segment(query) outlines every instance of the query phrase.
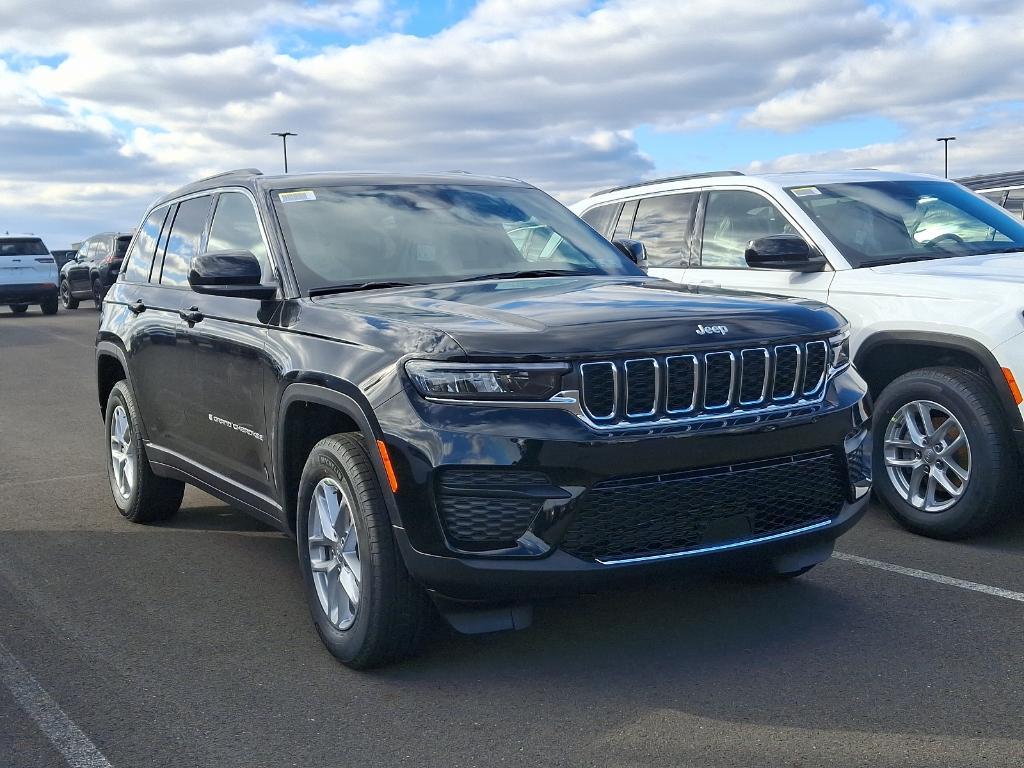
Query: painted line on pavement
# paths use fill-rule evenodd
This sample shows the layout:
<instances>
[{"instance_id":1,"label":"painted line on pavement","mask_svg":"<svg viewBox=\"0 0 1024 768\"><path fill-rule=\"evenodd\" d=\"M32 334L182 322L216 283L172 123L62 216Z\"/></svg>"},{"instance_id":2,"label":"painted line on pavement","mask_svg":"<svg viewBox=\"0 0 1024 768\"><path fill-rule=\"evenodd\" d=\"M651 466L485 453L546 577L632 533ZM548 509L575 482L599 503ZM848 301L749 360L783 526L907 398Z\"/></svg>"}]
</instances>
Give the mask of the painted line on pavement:
<instances>
[{"instance_id":1,"label":"painted line on pavement","mask_svg":"<svg viewBox=\"0 0 1024 768\"><path fill-rule=\"evenodd\" d=\"M886 571L985 594L1024 603L1024 593L1013 591L907 567L840 552L834 552L834 558Z\"/></svg>"},{"instance_id":2,"label":"painted line on pavement","mask_svg":"<svg viewBox=\"0 0 1024 768\"><path fill-rule=\"evenodd\" d=\"M75 724L10 651L0 641L0 679L24 711L35 723L72 768L112 768L111 764L79 727Z\"/></svg>"}]
</instances>

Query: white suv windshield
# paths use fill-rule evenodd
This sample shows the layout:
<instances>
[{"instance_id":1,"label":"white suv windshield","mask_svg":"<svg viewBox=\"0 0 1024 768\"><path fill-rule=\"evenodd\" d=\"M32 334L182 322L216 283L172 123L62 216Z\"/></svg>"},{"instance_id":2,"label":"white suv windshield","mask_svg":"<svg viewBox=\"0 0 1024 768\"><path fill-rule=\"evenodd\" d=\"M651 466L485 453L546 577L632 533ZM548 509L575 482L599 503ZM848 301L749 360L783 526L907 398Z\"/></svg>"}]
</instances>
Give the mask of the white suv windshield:
<instances>
[{"instance_id":1,"label":"white suv windshield","mask_svg":"<svg viewBox=\"0 0 1024 768\"><path fill-rule=\"evenodd\" d=\"M995 252L1024 250L1024 224L983 199L953 183L938 181L879 181L792 187L786 191L816 223L854 267Z\"/></svg>"},{"instance_id":2,"label":"white suv windshield","mask_svg":"<svg viewBox=\"0 0 1024 768\"><path fill-rule=\"evenodd\" d=\"M578 218L539 190L519 187L427 184L325 186L276 192L273 199L295 273L303 292L324 292L358 283L432 283L512 275L518 272L552 272L558 274L643 274L631 262Z\"/></svg>"}]
</instances>

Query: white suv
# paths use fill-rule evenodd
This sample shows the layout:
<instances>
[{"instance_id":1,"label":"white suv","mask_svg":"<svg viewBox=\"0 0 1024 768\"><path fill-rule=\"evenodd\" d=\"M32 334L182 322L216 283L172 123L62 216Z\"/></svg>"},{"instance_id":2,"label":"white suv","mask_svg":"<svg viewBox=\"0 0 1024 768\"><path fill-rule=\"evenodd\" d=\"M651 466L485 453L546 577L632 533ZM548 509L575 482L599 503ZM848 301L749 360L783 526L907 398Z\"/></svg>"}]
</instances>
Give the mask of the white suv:
<instances>
[{"instance_id":1,"label":"white suv","mask_svg":"<svg viewBox=\"0 0 1024 768\"><path fill-rule=\"evenodd\" d=\"M1024 222L955 183L929 176L863 171L749 175L727 172L675 178L608 190L575 204L572 208L608 239L642 241L647 253L649 273L700 288L731 289L811 298L832 304L851 321L853 358L875 396L874 443L875 487L898 521L913 531L938 538L958 539L989 527L1014 508L1024 436L1021 392L1013 376L1024 377ZM707 317L707 323L728 325L728 317Z\"/></svg>"},{"instance_id":2,"label":"white suv","mask_svg":"<svg viewBox=\"0 0 1024 768\"><path fill-rule=\"evenodd\" d=\"M0 305L7 304L13 313L18 314L26 312L30 304L39 304L44 314L55 314L58 310L57 267L53 257L40 238L30 235L0 235Z\"/></svg>"}]
</instances>

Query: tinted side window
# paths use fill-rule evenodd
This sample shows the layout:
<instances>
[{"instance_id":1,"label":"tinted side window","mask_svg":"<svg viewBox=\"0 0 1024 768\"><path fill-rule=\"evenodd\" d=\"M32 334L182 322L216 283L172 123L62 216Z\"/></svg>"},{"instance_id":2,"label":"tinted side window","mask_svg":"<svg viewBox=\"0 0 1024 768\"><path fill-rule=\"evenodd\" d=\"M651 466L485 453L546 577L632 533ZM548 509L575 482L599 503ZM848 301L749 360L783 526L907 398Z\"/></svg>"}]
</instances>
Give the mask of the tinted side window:
<instances>
[{"instance_id":1,"label":"tinted side window","mask_svg":"<svg viewBox=\"0 0 1024 768\"><path fill-rule=\"evenodd\" d=\"M611 231L613 222L618 208L619 203L613 203L595 207L582 214L581 218L603 236L607 237Z\"/></svg>"},{"instance_id":2,"label":"tinted side window","mask_svg":"<svg viewBox=\"0 0 1024 768\"><path fill-rule=\"evenodd\" d=\"M745 252L750 240L774 234L797 234L786 218L776 206L757 193L739 190L725 190L709 192L704 220L701 265L705 267L746 267Z\"/></svg>"},{"instance_id":3,"label":"tinted side window","mask_svg":"<svg viewBox=\"0 0 1024 768\"><path fill-rule=\"evenodd\" d=\"M131 282L147 282L149 278L158 239L168 210L166 206L152 211L140 230L128 256L124 280Z\"/></svg>"},{"instance_id":4,"label":"tinted side window","mask_svg":"<svg viewBox=\"0 0 1024 768\"><path fill-rule=\"evenodd\" d=\"M268 273L269 262L266 247L263 241L255 209L247 196L241 193L225 193L220 195L216 207L207 247L207 251L238 250L246 250L254 254L260 262L265 277Z\"/></svg>"},{"instance_id":5,"label":"tinted side window","mask_svg":"<svg viewBox=\"0 0 1024 768\"><path fill-rule=\"evenodd\" d=\"M646 198L639 203L632 229L632 238L643 242L646 248L649 267L680 267L688 265L689 243L692 219L698 197L698 193L688 193Z\"/></svg>"},{"instance_id":6,"label":"tinted side window","mask_svg":"<svg viewBox=\"0 0 1024 768\"><path fill-rule=\"evenodd\" d=\"M635 200L625 203L620 214L611 239L614 240L626 238L630 238L633 221L639 202Z\"/></svg>"},{"instance_id":7,"label":"tinted side window","mask_svg":"<svg viewBox=\"0 0 1024 768\"><path fill-rule=\"evenodd\" d=\"M110 255L110 244L108 238L100 238L94 242L91 257L93 261L101 261Z\"/></svg>"},{"instance_id":8,"label":"tinted side window","mask_svg":"<svg viewBox=\"0 0 1024 768\"><path fill-rule=\"evenodd\" d=\"M209 195L183 201L179 206L168 237L160 280L161 285L188 286L187 274L192 257L198 253L202 236L211 202Z\"/></svg>"},{"instance_id":9,"label":"tinted side window","mask_svg":"<svg viewBox=\"0 0 1024 768\"><path fill-rule=\"evenodd\" d=\"M1004 206L1013 214L1020 218L1024 218L1024 189L1014 189L1009 191Z\"/></svg>"}]
</instances>

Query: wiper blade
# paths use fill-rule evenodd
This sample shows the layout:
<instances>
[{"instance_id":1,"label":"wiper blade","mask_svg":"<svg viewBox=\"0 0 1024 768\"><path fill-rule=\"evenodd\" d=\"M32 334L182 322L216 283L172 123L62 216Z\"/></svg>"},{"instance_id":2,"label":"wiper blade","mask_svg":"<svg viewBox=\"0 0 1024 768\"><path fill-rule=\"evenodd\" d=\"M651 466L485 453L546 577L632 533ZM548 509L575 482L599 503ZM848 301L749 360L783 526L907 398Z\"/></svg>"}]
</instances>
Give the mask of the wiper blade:
<instances>
[{"instance_id":1,"label":"wiper blade","mask_svg":"<svg viewBox=\"0 0 1024 768\"><path fill-rule=\"evenodd\" d=\"M460 279L458 282L485 280L508 279L528 278L558 276L575 276L599 274L592 272L582 272L577 270L535 269L533 270L527 270L497 273L474 276Z\"/></svg>"},{"instance_id":2,"label":"wiper blade","mask_svg":"<svg viewBox=\"0 0 1024 768\"><path fill-rule=\"evenodd\" d=\"M309 291L309 297L338 293L351 292L365 290L399 287L414 285L414 283L393 281L369 281L363 282L343 284L318 288Z\"/></svg>"}]
</instances>

